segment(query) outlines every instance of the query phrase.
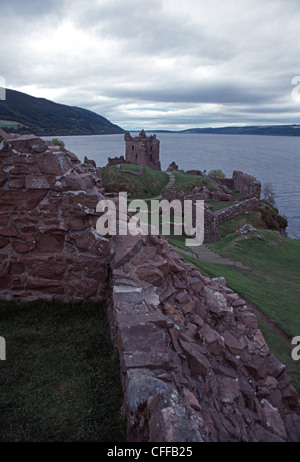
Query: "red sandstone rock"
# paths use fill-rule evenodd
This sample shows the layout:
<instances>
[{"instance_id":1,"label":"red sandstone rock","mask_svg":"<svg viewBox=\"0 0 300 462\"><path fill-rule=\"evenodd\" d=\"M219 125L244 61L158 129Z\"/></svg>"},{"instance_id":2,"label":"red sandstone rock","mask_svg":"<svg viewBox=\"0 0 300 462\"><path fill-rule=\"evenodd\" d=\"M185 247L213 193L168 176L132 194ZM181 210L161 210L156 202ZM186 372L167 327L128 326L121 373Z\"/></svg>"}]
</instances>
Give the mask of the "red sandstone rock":
<instances>
[{"instance_id":1,"label":"red sandstone rock","mask_svg":"<svg viewBox=\"0 0 300 462\"><path fill-rule=\"evenodd\" d=\"M25 178L25 187L30 190L31 189L39 190L40 189L50 189L50 186L48 181L46 177L41 175L27 175Z\"/></svg>"},{"instance_id":2,"label":"red sandstone rock","mask_svg":"<svg viewBox=\"0 0 300 462\"><path fill-rule=\"evenodd\" d=\"M28 211L34 209L41 201L45 197L46 193L44 190L40 191L30 190L32 191L8 190L1 190L0 199L0 211L3 210L7 211L9 209L11 212L19 210L26 210Z\"/></svg>"},{"instance_id":3,"label":"red sandstone rock","mask_svg":"<svg viewBox=\"0 0 300 462\"><path fill-rule=\"evenodd\" d=\"M85 232L77 238L75 240L76 245L81 251L85 251L89 252L93 254L103 255L107 250L107 242L102 238L95 232L92 230L88 230Z\"/></svg>"},{"instance_id":4,"label":"red sandstone rock","mask_svg":"<svg viewBox=\"0 0 300 462\"><path fill-rule=\"evenodd\" d=\"M26 284L26 288L30 290L38 291L39 293L52 294L63 294L64 290L60 282L58 281L53 280L37 279L32 279L28 278ZM39 298L38 295L37 298Z\"/></svg>"},{"instance_id":5,"label":"red sandstone rock","mask_svg":"<svg viewBox=\"0 0 300 462\"><path fill-rule=\"evenodd\" d=\"M66 291L66 295L69 295L73 297L85 298L89 298L94 297L97 295L97 290L99 283L98 281L94 280L93 280L72 279L67 286Z\"/></svg>"},{"instance_id":6,"label":"red sandstone rock","mask_svg":"<svg viewBox=\"0 0 300 462\"><path fill-rule=\"evenodd\" d=\"M15 165L14 165L10 171L10 174L13 175L24 176L22 175L30 174L31 172L31 170L29 166L21 164L22 165L17 165L19 164Z\"/></svg>"},{"instance_id":7,"label":"red sandstone rock","mask_svg":"<svg viewBox=\"0 0 300 462\"><path fill-rule=\"evenodd\" d=\"M182 305L182 304L191 300L190 296L188 295L187 291L183 290L185 291L181 291L176 295L175 299L178 303Z\"/></svg>"},{"instance_id":8,"label":"red sandstone rock","mask_svg":"<svg viewBox=\"0 0 300 462\"><path fill-rule=\"evenodd\" d=\"M183 393L188 403L191 407L197 411L201 411L201 407L198 400L195 395L191 391L186 388L184 388L183 391Z\"/></svg>"},{"instance_id":9,"label":"red sandstone rock","mask_svg":"<svg viewBox=\"0 0 300 462\"><path fill-rule=\"evenodd\" d=\"M173 275L173 284L175 288L180 290L182 289L186 289L186 284L179 278L175 275Z\"/></svg>"},{"instance_id":10,"label":"red sandstone rock","mask_svg":"<svg viewBox=\"0 0 300 462\"><path fill-rule=\"evenodd\" d=\"M48 262L46 263L41 263L29 271L29 275L31 276L38 277L44 279L51 279L55 280L56 279L60 280L63 276L66 270L67 270L67 266L63 264L54 262Z\"/></svg>"},{"instance_id":11,"label":"red sandstone rock","mask_svg":"<svg viewBox=\"0 0 300 462\"><path fill-rule=\"evenodd\" d=\"M31 243L23 241L16 241L12 243L12 247L15 252L20 253L27 253L31 251L35 248L36 244L35 238Z\"/></svg>"},{"instance_id":12,"label":"red sandstone rock","mask_svg":"<svg viewBox=\"0 0 300 462\"><path fill-rule=\"evenodd\" d=\"M132 258L140 249L142 245L142 241L140 237L137 237L129 235L127 236L116 236L115 241L118 247L117 252L113 255L111 264L113 268L117 268L121 266Z\"/></svg>"},{"instance_id":13,"label":"red sandstone rock","mask_svg":"<svg viewBox=\"0 0 300 462\"><path fill-rule=\"evenodd\" d=\"M24 187L23 182L23 181L18 179L14 179L12 180L8 183L8 187L12 189L20 189Z\"/></svg>"},{"instance_id":14,"label":"red sandstone rock","mask_svg":"<svg viewBox=\"0 0 300 462\"><path fill-rule=\"evenodd\" d=\"M180 343L184 351L187 356L189 367L192 375L195 376L202 374L206 375L210 367L210 364L206 357L203 354L203 349L199 346L201 345L187 343L187 342L180 340Z\"/></svg>"},{"instance_id":15,"label":"red sandstone rock","mask_svg":"<svg viewBox=\"0 0 300 462\"><path fill-rule=\"evenodd\" d=\"M246 369L252 374L255 379L262 379L266 377L267 373L267 369L265 361L263 358L252 355L250 362L246 364Z\"/></svg>"},{"instance_id":16,"label":"red sandstone rock","mask_svg":"<svg viewBox=\"0 0 300 462\"><path fill-rule=\"evenodd\" d=\"M161 286L163 281L163 274L159 269L147 266L143 266L136 269L136 273L139 278L148 282L155 286Z\"/></svg>"},{"instance_id":17,"label":"red sandstone rock","mask_svg":"<svg viewBox=\"0 0 300 462\"><path fill-rule=\"evenodd\" d=\"M64 247L64 237L59 235L41 235L38 241L37 242L37 251L43 253L55 254L56 253L62 252Z\"/></svg>"},{"instance_id":18,"label":"red sandstone rock","mask_svg":"<svg viewBox=\"0 0 300 462\"><path fill-rule=\"evenodd\" d=\"M62 164L60 161L61 157L56 156L52 154L44 154L37 159L37 165L39 168L42 174L59 176L62 175L67 172L70 168L70 164L66 161Z\"/></svg>"},{"instance_id":19,"label":"red sandstone rock","mask_svg":"<svg viewBox=\"0 0 300 462\"><path fill-rule=\"evenodd\" d=\"M205 323L199 332L200 339L201 338L203 338L207 345L208 350L214 355L218 355L223 351L224 347L224 342L219 334L207 324Z\"/></svg>"},{"instance_id":20,"label":"red sandstone rock","mask_svg":"<svg viewBox=\"0 0 300 462\"><path fill-rule=\"evenodd\" d=\"M257 327L258 329L258 322L256 316L248 311L245 312L240 315L240 318L243 324L247 327L256 329Z\"/></svg>"},{"instance_id":21,"label":"red sandstone rock","mask_svg":"<svg viewBox=\"0 0 300 462\"><path fill-rule=\"evenodd\" d=\"M0 164L0 187L2 187L4 183L5 183L7 179L7 175L3 167Z\"/></svg>"},{"instance_id":22,"label":"red sandstone rock","mask_svg":"<svg viewBox=\"0 0 300 462\"><path fill-rule=\"evenodd\" d=\"M47 144L42 139L37 137L34 135L25 135L18 137L15 139L10 139L9 142L13 149L19 152L26 153L41 153L46 151L47 149Z\"/></svg>"},{"instance_id":23,"label":"red sandstone rock","mask_svg":"<svg viewBox=\"0 0 300 462\"><path fill-rule=\"evenodd\" d=\"M183 304L181 308L184 315L186 315L193 312L195 308L195 302L193 300L189 300L189 301Z\"/></svg>"},{"instance_id":24,"label":"red sandstone rock","mask_svg":"<svg viewBox=\"0 0 300 462\"><path fill-rule=\"evenodd\" d=\"M199 277L193 277L189 278L189 283L190 287L192 290L194 294L198 293L202 290L205 285L205 283L203 279Z\"/></svg>"},{"instance_id":25,"label":"red sandstone rock","mask_svg":"<svg viewBox=\"0 0 300 462\"><path fill-rule=\"evenodd\" d=\"M157 253L157 251L156 247L145 247L147 248L143 249L141 254L137 257L133 259L133 264L137 265L136 266L145 264L146 263L151 259L155 257Z\"/></svg>"},{"instance_id":26,"label":"red sandstone rock","mask_svg":"<svg viewBox=\"0 0 300 462\"><path fill-rule=\"evenodd\" d=\"M225 345L232 354L237 355L242 351L243 347L240 343L229 331L225 331L222 335L223 336Z\"/></svg>"}]
</instances>

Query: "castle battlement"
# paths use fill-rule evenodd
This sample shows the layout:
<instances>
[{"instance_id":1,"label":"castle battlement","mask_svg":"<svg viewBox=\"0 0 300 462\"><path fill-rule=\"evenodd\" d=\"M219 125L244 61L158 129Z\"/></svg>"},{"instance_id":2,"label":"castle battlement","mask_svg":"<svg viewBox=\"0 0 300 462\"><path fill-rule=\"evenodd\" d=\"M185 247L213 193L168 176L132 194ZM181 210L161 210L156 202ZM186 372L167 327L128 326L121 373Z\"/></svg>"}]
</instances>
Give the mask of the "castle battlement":
<instances>
[{"instance_id":1,"label":"castle battlement","mask_svg":"<svg viewBox=\"0 0 300 462\"><path fill-rule=\"evenodd\" d=\"M159 153L160 141L156 137L156 135L152 135L149 137L147 137L144 130L142 130L137 137L132 137L129 133L125 133L124 138L126 146L125 157L127 162L138 164L143 166L147 166L155 170L161 170L161 166L159 158Z\"/></svg>"}]
</instances>

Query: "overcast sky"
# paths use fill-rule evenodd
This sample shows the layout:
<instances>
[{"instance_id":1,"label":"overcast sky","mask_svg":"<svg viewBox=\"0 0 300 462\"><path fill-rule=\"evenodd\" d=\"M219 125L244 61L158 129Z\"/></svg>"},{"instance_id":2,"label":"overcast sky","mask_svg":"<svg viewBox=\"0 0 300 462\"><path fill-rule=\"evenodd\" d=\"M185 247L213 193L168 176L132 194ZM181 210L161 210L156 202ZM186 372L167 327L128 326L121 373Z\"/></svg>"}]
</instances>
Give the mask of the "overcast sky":
<instances>
[{"instance_id":1,"label":"overcast sky","mask_svg":"<svg viewBox=\"0 0 300 462\"><path fill-rule=\"evenodd\" d=\"M93 110L126 129L181 129L194 127L300 123L300 0L88 0L0 0L1 33L0 50L0 78L5 79L6 87L61 103Z\"/></svg>"}]
</instances>

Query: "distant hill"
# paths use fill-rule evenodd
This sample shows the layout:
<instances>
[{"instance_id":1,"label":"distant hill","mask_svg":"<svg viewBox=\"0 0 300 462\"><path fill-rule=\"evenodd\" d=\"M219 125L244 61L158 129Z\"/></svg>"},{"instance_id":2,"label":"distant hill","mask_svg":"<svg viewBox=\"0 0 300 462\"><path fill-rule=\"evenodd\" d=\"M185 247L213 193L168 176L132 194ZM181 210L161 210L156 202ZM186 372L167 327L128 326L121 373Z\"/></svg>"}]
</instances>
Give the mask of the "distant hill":
<instances>
[{"instance_id":1,"label":"distant hill","mask_svg":"<svg viewBox=\"0 0 300 462\"><path fill-rule=\"evenodd\" d=\"M258 135L281 136L300 136L300 125L267 125L265 126L251 126L237 127L203 128L194 128L180 131L180 133L218 134L228 134L251 135Z\"/></svg>"},{"instance_id":2,"label":"distant hill","mask_svg":"<svg viewBox=\"0 0 300 462\"><path fill-rule=\"evenodd\" d=\"M0 127L6 131L24 134L33 133L38 136L94 135L99 134L121 134L125 131L118 126L113 124L105 118L91 111L82 108L60 104L53 102L43 98L38 98L14 90L6 89L6 100L0 100Z\"/></svg>"}]
</instances>

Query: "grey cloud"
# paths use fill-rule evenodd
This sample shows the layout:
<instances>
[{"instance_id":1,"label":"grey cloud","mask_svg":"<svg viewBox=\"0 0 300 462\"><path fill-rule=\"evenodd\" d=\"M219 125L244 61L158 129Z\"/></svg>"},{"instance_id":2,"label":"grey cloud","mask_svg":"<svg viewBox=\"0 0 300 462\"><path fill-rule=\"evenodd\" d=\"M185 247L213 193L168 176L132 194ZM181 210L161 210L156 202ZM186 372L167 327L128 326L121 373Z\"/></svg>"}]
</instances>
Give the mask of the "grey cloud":
<instances>
[{"instance_id":1,"label":"grey cloud","mask_svg":"<svg viewBox=\"0 0 300 462\"><path fill-rule=\"evenodd\" d=\"M49 0L45 1L35 0L10 0L6 2L1 2L0 10L1 12L1 19L4 23L7 18L8 20L11 15L17 15L22 17L27 20L34 17L39 16L44 16L50 13L58 12L61 8L62 1L58 0Z\"/></svg>"},{"instance_id":2,"label":"grey cloud","mask_svg":"<svg viewBox=\"0 0 300 462\"><path fill-rule=\"evenodd\" d=\"M100 4L96 7L92 6L76 19L78 25L84 29L89 26L95 34L113 39L120 39L123 43L123 51L133 56L137 56L142 53L163 55L176 56L176 51L188 55L200 55L205 62L217 61L232 56L232 50L228 41L214 36L197 28L192 27L189 23L185 23L180 16L173 16L171 11L162 10L163 1L159 0L148 2L137 2L133 0L128 1L116 0L108 3Z\"/></svg>"},{"instance_id":3,"label":"grey cloud","mask_svg":"<svg viewBox=\"0 0 300 462\"><path fill-rule=\"evenodd\" d=\"M298 62L300 47L298 36L300 21L300 5L298 0L266 0L263 4L257 0L223 1L186 0L178 10L165 8L173 3L167 0L116 0L93 2L78 0L23 1L11 0L0 4L0 16L6 18L2 25L2 35L6 38L0 45L1 60L0 73L13 88L31 85L50 90L58 88L63 90L56 102L85 107L101 114L122 126L140 126L140 121L156 126L197 125L259 122L299 122L299 106L292 101L290 94L292 90L291 79L300 73ZM87 41L81 52L74 44L64 48L64 36L61 44L43 51L42 44L45 37L50 39L63 24L72 24L75 32L81 33ZM202 16L200 6L214 8L216 14ZM218 106L210 113L200 105L210 104ZM132 105L140 110L140 117L130 109ZM153 118L145 109L151 106Z\"/></svg>"}]
</instances>

